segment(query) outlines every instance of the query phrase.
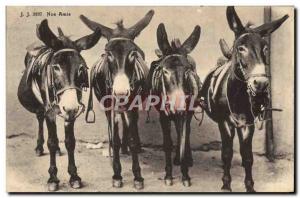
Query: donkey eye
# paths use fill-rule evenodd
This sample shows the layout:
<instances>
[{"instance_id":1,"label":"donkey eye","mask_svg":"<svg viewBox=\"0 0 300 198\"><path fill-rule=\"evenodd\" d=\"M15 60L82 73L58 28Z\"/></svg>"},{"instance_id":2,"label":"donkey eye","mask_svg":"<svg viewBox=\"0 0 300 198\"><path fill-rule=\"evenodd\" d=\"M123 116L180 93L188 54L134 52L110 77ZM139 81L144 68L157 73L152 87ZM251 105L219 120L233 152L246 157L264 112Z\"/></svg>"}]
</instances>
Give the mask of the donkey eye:
<instances>
[{"instance_id":1,"label":"donkey eye","mask_svg":"<svg viewBox=\"0 0 300 198\"><path fill-rule=\"evenodd\" d=\"M107 52L107 57L110 62L113 62L114 58L111 52Z\"/></svg>"},{"instance_id":2,"label":"donkey eye","mask_svg":"<svg viewBox=\"0 0 300 198\"><path fill-rule=\"evenodd\" d=\"M264 55L266 56L268 52L269 51L268 46L264 46L263 51Z\"/></svg>"},{"instance_id":3,"label":"donkey eye","mask_svg":"<svg viewBox=\"0 0 300 198\"><path fill-rule=\"evenodd\" d=\"M83 65L80 65L78 71L78 73L82 73L87 67Z\"/></svg>"},{"instance_id":4,"label":"donkey eye","mask_svg":"<svg viewBox=\"0 0 300 198\"><path fill-rule=\"evenodd\" d=\"M164 69L163 72L165 75L169 76L170 74L170 72L168 70Z\"/></svg>"},{"instance_id":5,"label":"donkey eye","mask_svg":"<svg viewBox=\"0 0 300 198\"><path fill-rule=\"evenodd\" d=\"M243 53L247 52L247 48L244 46L238 46L238 51L241 53Z\"/></svg>"},{"instance_id":6,"label":"donkey eye","mask_svg":"<svg viewBox=\"0 0 300 198\"><path fill-rule=\"evenodd\" d=\"M60 71L60 67L59 64L56 64L52 66L55 71Z\"/></svg>"},{"instance_id":7,"label":"donkey eye","mask_svg":"<svg viewBox=\"0 0 300 198\"><path fill-rule=\"evenodd\" d=\"M132 62L133 62L136 55L136 52L134 51L132 51L128 56L129 61Z\"/></svg>"}]
</instances>

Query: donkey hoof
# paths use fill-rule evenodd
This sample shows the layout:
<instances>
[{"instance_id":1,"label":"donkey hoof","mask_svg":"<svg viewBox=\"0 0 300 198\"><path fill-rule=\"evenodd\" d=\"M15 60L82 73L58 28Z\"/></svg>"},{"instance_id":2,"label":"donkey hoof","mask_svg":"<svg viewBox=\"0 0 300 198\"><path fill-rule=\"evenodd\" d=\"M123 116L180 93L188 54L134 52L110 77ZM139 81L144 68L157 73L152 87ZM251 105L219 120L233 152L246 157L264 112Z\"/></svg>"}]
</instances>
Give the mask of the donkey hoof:
<instances>
[{"instance_id":1,"label":"donkey hoof","mask_svg":"<svg viewBox=\"0 0 300 198\"><path fill-rule=\"evenodd\" d=\"M143 181L139 181L135 180L134 183L134 188L138 190L140 190L144 188L144 182Z\"/></svg>"},{"instance_id":2,"label":"donkey hoof","mask_svg":"<svg viewBox=\"0 0 300 198\"><path fill-rule=\"evenodd\" d=\"M183 186L188 187L192 186L191 185L191 181L189 180L184 180L182 181L183 185Z\"/></svg>"},{"instance_id":3,"label":"donkey hoof","mask_svg":"<svg viewBox=\"0 0 300 198\"><path fill-rule=\"evenodd\" d=\"M253 187L249 187L245 190L247 190L247 192L254 193L256 192Z\"/></svg>"},{"instance_id":4,"label":"donkey hoof","mask_svg":"<svg viewBox=\"0 0 300 198\"><path fill-rule=\"evenodd\" d=\"M257 191L254 190L254 182L251 180L245 180L245 183L246 191L251 193L252 191L252 193Z\"/></svg>"},{"instance_id":5,"label":"donkey hoof","mask_svg":"<svg viewBox=\"0 0 300 198\"><path fill-rule=\"evenodd\" d=\"M224 184L221 189L223 193L224 192L232 192L232 190L230 186L231 185L225 184Z\"/></svg>"},{"instance_id":6,"label":"donkey hoof","mask_svg":"<svg viewBox=\"0 0 300 198\"><path fill-rule=\"evenodd\" d=\"M70 186L74 189L78 189L82 187L82 184L80 180L77 180L70 182Z\"/></svg>"},{"instance_id":7,"label":"donkey hoof","mask_svg":"<svg viewBox=\"0 0 300 198\"><path fill-rule=\"evenodd\" d=\"M122 180L117 179L113 179L112 184L113 187L116 188L120 188L124 185L123 184Z\"/></svg>"},{"instance_id":8,"label":"donkey hoof","mask_svg":"<svg viewBox=\"0 0 300 198\"><path fill-rule=\"evenodd\" d=\"M42 156L44 154L44 150L42 149L37 149L39 148L35 149L36 155L38 157Z\"/></svg>"},{"instance_id":9,"label":"donkey hoof","mask_svg":"<svg viewBox=\"0 0 300 198\"><path fill-rule=\"evenodd\" d=\"M173 180L171 179L165 179L165 185L168 186L172 186L173 184Z\"/></svg>"},{"instance_id":10,"label":"donkey hoof","mask_svg":"<svg viewBox=\"0 0 300 198\"><path fill-rule=\"evenodd\" d=\"M52 191L51 192L59 190L58 189L58 183L54 182L50 182L52 183L48 183L48 191Z\"/></svg>"}]
</instances>

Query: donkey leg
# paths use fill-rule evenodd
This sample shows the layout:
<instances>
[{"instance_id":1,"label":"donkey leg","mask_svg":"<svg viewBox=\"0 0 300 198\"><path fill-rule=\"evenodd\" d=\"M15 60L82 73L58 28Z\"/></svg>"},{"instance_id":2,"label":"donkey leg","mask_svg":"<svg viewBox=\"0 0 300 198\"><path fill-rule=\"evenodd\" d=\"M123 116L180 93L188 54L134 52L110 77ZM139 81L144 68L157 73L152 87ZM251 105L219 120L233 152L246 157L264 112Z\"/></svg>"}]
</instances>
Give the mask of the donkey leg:
<instances>
[{"instance_id":1,"label":"donkey leg","mask_svg":"<svg viewBox=\"0 0 300 198\"><path fill-rule=\"evenodd\" d=\"M223 183L223 185L221 189L227 191L232 191L231 188L231 174L230 176L231 163L233 155L233 140L235 133L235 127L229 124L225 121L218 123L222 141L222 153L221 155L223 163L223 169L224 171L222 179Z\"/></svg>"},{"instance_id":2,"label":"donkey leg","mask_svg":"<svg viewBox=\"0 0 300 198\"><path fill-rule=\"evenodd\" d=\"M189 169L189 167L192 167L193 165L193 161L192 154L190 146L190 137L191 129L190 124L192 117L192 115L189 115L186 124L186 143L185 156L183 162L181 166L181 171L183 175L182 181L184 186L189 187L187 186L191 186L191 179L188 173ZM184 125L183 127L185 127Z\"/></svg>"},{"instance_id":3,"label":"donkey leg","mask_svg":"<svg viewBox=\"0 0 300 198\"><path fill-rule=\"evenodd\" d=\"M143 151L141 144L141 142L140 137L138 131L137 133L133 134L137 136L135 138L137 142L137 153L142 153Z\"/></svg>"},{"instance_id":4,"label":"donkey leg","mask_svg":"<svg viewBox=\"0 0 300 198\"><path fill-rule=\"evenodd\" d=\"M128 147L128 132L129 134L128 129L128 125L127 127L125 122L121 122L123 123L123 134L121 148L121 153L124 154L129 154Z\"/></svg>"},{"instance_id":5,"label":"donkey leg","mask_svg":"<svg viewBox=\"0 0 300 198\"><path fill-rule=\"evenodd\" d=\"M252 148L252 140L254 132L254 126L250 126L240 129L238 129L238 133L240 144L240 152L242 159L242 166L244 167L245 171L245 179L244 181L247 192L255 192L254 187L254 182L252 176L253 155Z\"/></svg>"},{"instance_id":6,"label":"donkey leg","mask_svg":"<svg viewBox=\"0 0 300 198\"><path fill-rule=\"evenodd\" d=\"M180 166L180 135L177 135L177 142L175 152L175 156L173 162L174 165L176 166Z\"/></svg>"},{"instance_id":7,"label":"donkey leg","mask_svg":"<svg viewBox=\"0 0 300 198\"><path fill-rule=\"evenodd\" d=\"M189 169L188 154L188 149L190 130L189 124L190 124L189 120L186 121L187 124L184 126L184 120L185 118L179 115L175 121L175 126L177 134L177 137L178 135L180 139L179 144L179 148L182 143L181 140L182 142L181 135L182 137L183 127L187 127L186 128L186 130L185 145L184 152L182 158L183 158L180 164L181 171L182 175L182 181L183 185L187 187L191 186L191 179L188 173ZM179 155L180 156L179 152L177 155Z\"/></svg>"},{"instance_id":8,"label":"donkey leg","mask_svg":"<svg viewBox=\"0 0 300 198\"><path fill-rule=\"evenodd\" d=\"M144 179L141 174L141 168L140 168L138 156L139 146L137 138L138 136L138 128L137 124L138 120L138 112L130 112L129 114L128 112L129 124L129 134L128 132L129 138L129 145L132 156L132 169L134 176L134 186L136 189L140 189L144 188Z\"/></svg>"},{"instance_id":9,"label":"donkey leg","mask_svg":"<svg viewBox=\"0 0 300 198\"><path fill-rule=\"evenodd\" d=\"M77 168L75 164L75 161L74 152L76 144L76 140L74 134L74 121L68 122L65 121L65 146L68 153L68 172L70 176L70 178L69 182L72 188L77 189L82 187L81 179L78 175L77 172Z\"/></svg>"},{"instance_id":10,"label":"donkey leg","mask_svg":"<svg viewBox=\"0 0 300 198\"><path fill-rule=\"evenodd\" d=\"M50 154L50 166L48 171L50 176L50 177L48 180L48 190L50 191L54 191L58 190L58 187L59 181L57 177L56 157L56 153L58 145L57 131L55 117L56 116L51 113L48 113L52 115L50 115L46 116L46 122L48 130L48 139L47 144Z\"/></svg>"},{"instance_id":11,"label":"donkey leg","mask_svg":"<svg viewBox=\"0 0 300 198\"><path fill-rule=\"evenodd\" d=\"M185 160L188 167L192 167L193 165L192 151L190 145L190 139L191 129L190 125L193 115L192 113L190 116L189 114L186 125L187 138L186 142L187 140L186 147L186 158Z\"/></svg>"},{"instance_id":12,"label":"donkey leg","mask_svg":"<svg viewBox=\"0 0 300 198\"><path fill-rule=\"evenodd\" d=\"M171 122L168 117L167 117L163 114L161 114L160 117L160 122L163 134L163 147L165 154L165 172L166 174L164 179L167 186L171 186L173 184L172 167L172 155L173 143L171 137Z\"/></svg>"},{"instance_id":13,"label":"donkey leg","mask_svg":"<svg viewBox=\"0 0 300 198\"><path fill-rule=\"evenodd\" d=\"M119 134L118 124L115 124L114 130L113 143L113 168L114 174L112 178L113 180L113 187L119 188L123 186L122 178L121 173L121 166L119 153L121 145ZM126 142L126 146L127 148L127 144ZM123 134L124 136L124 131Z\"/></svg>"},{"instance_id":14,"label":"donkey leg","mask_svg":"<svg viewBox=\"0 0 300 198\"><path fill-rule=\"evenodd\" d=\"M39 126L38 133L37 145L35 149L36 155L38 156L42 156L44 151L43 145L44 143L44 132L43 125L45 117L44 118L44 114L42 111L41 113L37 113L36 115L38 122Z\"/></svg>"}]
</instances>

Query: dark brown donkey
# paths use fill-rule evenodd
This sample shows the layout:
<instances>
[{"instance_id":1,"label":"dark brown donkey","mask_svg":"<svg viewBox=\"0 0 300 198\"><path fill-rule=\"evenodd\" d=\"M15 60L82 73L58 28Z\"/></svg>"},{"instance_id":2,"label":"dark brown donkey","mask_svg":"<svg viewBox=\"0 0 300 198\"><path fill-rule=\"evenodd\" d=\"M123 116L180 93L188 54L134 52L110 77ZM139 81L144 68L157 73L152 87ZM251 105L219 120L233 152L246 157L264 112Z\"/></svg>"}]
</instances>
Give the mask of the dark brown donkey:
<instances>
[{"instance_id":1,"label":"dark brown donkey","mask_svg":"<svg viewBox=\"0 0 300 198\"><path fill-rule=\"evenodd\" d=\"M18 88L18 97L20 102L27 110L36 115L39 124L39 128L36 152L39 157L43 154L43 145L44 141L43 128L44 118L48 128L48 139L47 143L50 154L50 167L48 171L50 175L48 182L48 190L53 191L58 189L59 181L57 177L56 157L56 153L59 148L58 143L56 123L56 115L61 116L65 122L65 145L68 152L68 171L70 175L70 185L74 188L81 188L81 179L77 174L77 170L74 157L75 142L74 131L74 124L75 120L84 110L84 106L81 102L82 94L82 89L89 87L87 68L84 58L80 55L80 51L88 49L95 45L101 36L101 33L99 29L92 34L81 38L75 41L71 41L68 37L65 36L59 27L59 38L49 29L47 20L45 19L37 27L37 37L45 44L38 47L29 47L25 59L25 66L26 68Z\"/></svg>"},{"instance_id":2,"label":"dark brown donkey","mask_svg":"<svg viewBox=\"0 0 300 198\"><path fill-rule=\"evenodd\" d=\"M113 187L122 187L121 166L119 152L121 145L118 123L122 123L123 127L123 135L122 142L124 146L122 150L126 152L128 144L132 155L132 169L134 176L134 188L141 189L144 185L138 158L138 152L140 149L140 143L138 133L138 109L128 109L128 103L125 101L130 101L137 96L143 95L146 78L148 74L148 69L144 61L144 53L133 41L149 23L155 11L151 10L146 15L146 16L133 26L129 28L124 28L122 21L117 23L117 28L111 29L88 19L84 16L79 17L87 26L93 30L100 28L103 35L108 41L105 47L105 52L101 57L100 61L96 63L91 72L91 86L89 104L86 118L89 123L95 120L89 120L89 116L92 111L92 99L93 97L92 88L98 100L104 105L107 118L109 125L109 143L113 150L113 167L114 173L113 178Z\"/></svg>"},{"instance_id":3,"label":"dark brown donkey","mask_svg":"<svg viewBox=\"0 0 300 198\"><path fill-rule=\"evenodd\" d=\"M255 192L254 187L254 182L252 176L253 155L252 150L252 139L255 128L255 119L262 116L268 106L269 98L269 76L266 75L266 57L268 46L263 37L268 36L280 26L288 17L287 14L282 18L255 28L251 28L243 25L233 7L228 7L226 13L229 26L235 34L235 38L233 46L232 52L224 54L231 59L222 66L208 74L203 84L203 88L201 94L205 99L207 105L206 112L208 116L218 123L222 141L222 157L224 174L222 179L223 183L222 189L231 191L231 178L230 171L233 154L233 140L236 130L238 134L240 145L240 152L242 159L242 164L245 170L245 179L244 181L247 192Z\"/></svg>"},{"instance_id":4,"label":"dark brown donkey","mask_svg":"<svg viewBox=\"0 0 300 198\"><path fill-rule=\"evenodd\" d=\"M188 55L196 46L199 40L201 31L200 26L196 26L194 30L187 40L182 45L178 39L174 39L170 46L164 24L159 24L157 31L157 41L162 54L159 60L152 62L148 79L149 87L152 96L160 97L160 102L154 107L160 112L160 122L163 134L163 148L165 152L165 156L166 164L165 169L166 173L165 178L165 185L173 185L171 153L172 155L173 145L171 137L171 121L174 121L177 134L177 142L176 153L173 164L181 166L182 180L184 186L191 186L190 178L188 174L188 170L193 164L192 155L190 145L190 138L189 138L191 130L190 125L191 120L194 113L193 108L189 108L193 98L197 98L201 87L199 78L196 72L196 68L194 60Z\"/></svg>"}]
</instances>

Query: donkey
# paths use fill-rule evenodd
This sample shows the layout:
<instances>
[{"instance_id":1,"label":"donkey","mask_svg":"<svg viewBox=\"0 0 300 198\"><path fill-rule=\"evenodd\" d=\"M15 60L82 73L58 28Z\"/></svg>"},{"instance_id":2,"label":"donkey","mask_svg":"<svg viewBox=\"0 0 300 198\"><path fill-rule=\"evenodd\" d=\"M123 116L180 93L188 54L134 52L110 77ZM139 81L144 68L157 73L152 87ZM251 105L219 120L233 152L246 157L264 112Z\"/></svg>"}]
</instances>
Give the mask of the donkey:
<instances>
[{"instance_id":1,"label":"donkey","mask_svg":"<svg viewBox=\"0 0 300 198\"><path fill-rule=\"evenodd\" d=\"M126 152L128 144L132 155L132 169L134 177L134 187L141 190L144 186L144 180L142 176L138 158L138 152L140 149L140 143L137 124L138 120L138 108L129 109L127 101L132 101L133 98L144 95L144 87L148 73L148 69L144 61L144 53L133 41L150 22L154 14L153 9L146 14L146 16L130 28L124 28L122 20L116 23L117 28L113 29L92 21L81 15L80 18L90 29L95 30L99 27L103 35L108 41L105 47L105 52L101 57L100 61L96 63L91 72L91 86L88 110L86 116L87 122L94 122L88 119L92 109L92 97L93 99L92 89L94 89L94 93L99 101L106 107L113 107L111 108L106 108L105 111L109 125L109 152L111 146L113 151L113 168L114 174L112 178L112 183L113 187L119 188L123 185L121 173L121 166L119 152L121 145L118 123L122 123L123 127L122 152ZM104 99L108 96L113 96L109 101Z\"/></svg>"},{"instance_id":2,"label":"donkey","mask_svg":"<svg viewBox=\"0 0 300 198\"><path fill-rule=\"evenodd\" d=\"M74 41L65 36L60 28L58 28L59 34L59 38L51 31L48 25L48 22L45 18L37 27L36 33L38 38L45 44L41 46L29 48L25 58L25 71L21 79L18 89L18 98L23 107L32 113L36 114L39 126L36 152L39 157L43 154L44 133L43 125L45 119L48 130L48 139L47 144L50 154L50 167L48 171L50 175L48 182L48 190L53 191L58 190L59 181L57 177L56 157L56 153L59 148L58 143L56 123L56 115L60 116L64 119L65 133L65 145L68 152L68 172L70 176L69 182L72 188L81 188L81 179L78 175L74 157L75 142L74 131L74 123L77 117L83 112L85 108L81 101L82 97L82 90L89 86L87 66L83 58L80 54L81 50L85 50L94 46L101 37L101 32L99 28L93 33Z\"/></svg>"},{"instance_id":3,"label":"donkey","mask_svg":"<svg viewBox=\"0 0 300 198\"><path fill-rule=\"evenodd\" d=\"M240 152L242 159L242 165L245 170L245 178L244 182L247 192L255 192L254 187L254 182L252 176L253 155L252 150L252 139L255 128L255 121L264 114L267 109L269 101L269 77L266 73L266 61L268 50L268 45L264 37L269 35L279 27L289 17L286 15L279 19L269 23L264 24L255 28L248 27L243 25L236 12L234 7L227 7L226 15L230 29L234 32L235 38L232 51L228 50L225 54L230 60L219 68L209 73L205 80L200 94L204 99L207 106L205 110L209 117L218 123L222 141L222 149L221 156L223 163L223 183L222 190L231 191L231 178L230 171L233 154L233 140L236 130L238 134L240 145Z\"/></svg>"},{"instance_id":4,"label":"donkey","mask_svg":"<svg viewBox=\"0 0 300 198\"><path fill-rule=\"evenodd\" d=\"M190 145L190 138L189 138L191 130L190 125L191 120L194 113L193 109L187 109L190 105L192 98L197 98L201 87L200 80L196 72L196 68L195 63L191 56L188 55L196 46L200 38L201 28L197 25L191 34L183 44L181 44L179 39L174 39L170 45L164 24L161 23L157 29L157 40L160 51L156 50L161 57L158 61L152 62L148 79L148 87L150 90L151 95L161 97L161 101L154 107L159 111L161 128L163 133L163 147L165 154L166 165L165 168L166 174L164 179L166 185L170 186L173 184L171 154L172 156L173 145L171 137L171 121L174 121L177 134L177 140L176 155L174 159L174 165L181 165L182 181L184 186L190 186L191 184L190 178L188 174L188 170L193 164L192 155Z\"/></svg>"}]
</instances>

